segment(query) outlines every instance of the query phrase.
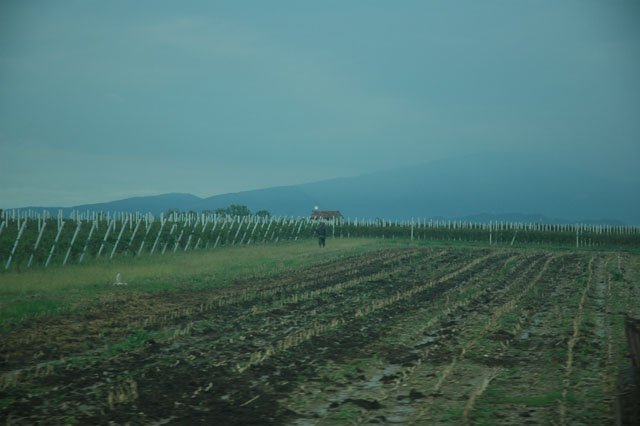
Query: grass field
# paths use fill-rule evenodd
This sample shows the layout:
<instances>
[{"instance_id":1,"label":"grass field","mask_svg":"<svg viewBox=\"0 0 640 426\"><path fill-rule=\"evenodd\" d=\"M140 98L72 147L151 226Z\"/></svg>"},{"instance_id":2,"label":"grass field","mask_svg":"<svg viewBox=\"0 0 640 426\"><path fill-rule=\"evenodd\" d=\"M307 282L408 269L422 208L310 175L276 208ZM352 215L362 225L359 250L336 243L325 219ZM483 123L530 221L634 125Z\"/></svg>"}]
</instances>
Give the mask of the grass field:
<instances>
[{"instance_id":1,"label":"grass field","mask_svg":"<svg viewBox=\"0 0 640 426\"><path fill-rule=\"evenodd\" d=\"M617 416L632 419L634 407L618 397L621 373L627 375L630 362L622 324L625 314L640 316L640 257L636 253L512 248L365 239L330 239L324 251L312 241L239 247L54 268L1 274L0 415L10 424L272 424L311 425L364 424L613 424ZM113 286L118 272L127 286Z\"/></svg>"},{"instance_id":2,"label":"grass field","mask_svg":"<svg viewBox=\"0 0 640 426\"><path fill-rule=\"evenodd\" d=\"M311 266L334 261L366 252L403 243L386 242L364 239L335 239L323 250L319 250L312 240L293 243L231 247L219 250L168 253L161 256L149 256L137 258L116 258L110 261L105 258L81 265L55 265L46 269L42 267L20 272L12 271L0 275L2 282L0 289L0 324L5 328L18 324L24 318L36 315L51 314L73 311L89 306L101 297L132 291L152 292L164 290L169 291L208 289L230 286L237 279L264 279ZM127 286L114 286L118 272Z\"/></svg>"}]
</instances>

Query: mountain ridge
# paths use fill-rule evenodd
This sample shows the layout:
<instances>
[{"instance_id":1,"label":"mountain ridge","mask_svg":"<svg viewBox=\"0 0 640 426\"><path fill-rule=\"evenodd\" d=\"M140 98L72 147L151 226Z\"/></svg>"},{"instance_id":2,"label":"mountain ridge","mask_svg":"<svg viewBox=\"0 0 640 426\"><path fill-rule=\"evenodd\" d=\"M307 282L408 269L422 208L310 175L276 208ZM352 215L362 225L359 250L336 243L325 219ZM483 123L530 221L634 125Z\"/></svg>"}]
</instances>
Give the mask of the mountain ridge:
<instances>
[{"instance_id":1,"label":"mountain ridge","mask_svg":"<svg viewBox=\"0 0 640 426\"><path fill-rule=\"evenodd\" d=\"M275 215L308 216L315 205L328 210L340 210L345 217L363 217L407 220L413 218L446 218L479 222L503 220L544 223L583 223L616 225L640 224L640 201L631 194L640 193L639 183L599 178L579 171L571 166L533 155L483 154L435 161L399 169L386 170L350 177L344 177L302 184L281 186L216 195L203 198L187 193L173 193L150 196L131 197L121 200L62 208L64 216L75 210L99 210L152 213L157 214L170 208L186 211L213 210L235 204L246 205L252 211L266 209ZM33 209L59 209L59 207L25 207Z\"/></svg>"}]
</instances>

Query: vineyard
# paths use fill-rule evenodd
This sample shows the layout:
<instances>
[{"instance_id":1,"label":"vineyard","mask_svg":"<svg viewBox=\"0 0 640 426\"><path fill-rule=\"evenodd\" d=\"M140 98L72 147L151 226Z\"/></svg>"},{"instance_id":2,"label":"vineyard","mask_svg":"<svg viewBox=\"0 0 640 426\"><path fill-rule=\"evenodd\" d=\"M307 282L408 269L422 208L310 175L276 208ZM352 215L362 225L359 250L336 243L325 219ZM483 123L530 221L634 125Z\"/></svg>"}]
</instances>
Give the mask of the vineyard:
<instances>
[{"instance_id":1,"label":"vineyard","mask_svg":"<svg viewBox=\"0 0 640 426\"><path fill-rule=\"evenodd\" d=\"M640 316L640 257L632 253L511 247L512 231L485 247L432 245L422 242L446 228L352 223L336 224L334 246L357 233L379 238L360 252L336 251L333 257L274 275L237 277L225 287L153 292L136 291L134 282L101 295L88 308L65 315L29 317L2 332L0 351L0 414L10 424L222 424L227 425L450 424L614 424L616 419L638 420L637 390L621 391L630 364L623 326L625 315ZM199 234L205 224L155 221L148 225L138 219L113 228L114 235L126 228L129 236L102 249L103 255L132 253L147 245L138 235L149 233L158 251L221 245L246 244L268 240L277 228L281 239L310 238L313 226L303 221L219 221L217 226L228 232L210 236L215 221ZM303 256L319 251L313 242L295 241L273 247L291 246ZM448 231L449 238L483 232L479 227ZM99 228L102 236L88 254L99 253L106 230L103 222ZM82 255L87 235L80 239L74 259ZM517 235L541 235L543 231L521 229ZM163 238L158 228L169 228L171 239ZM405 242L388 240L405 235Z\"/></svg>"},{"instance_id":2,"label":"vineyard","mask_svg":"<svg viewBox=\"0 0 640 426\"><path fill-rule=\"evenodd\" d=\"M78 212L64 220L60 212L57 218L31 211L4 211L0 220L0 270L21 269L39 266L77 264L100 258L112 259L116 256L162 255L169 252L209 249L227 246L294 241L313 237L317 222L307 218L243 216L223 216L211 214L173 214L156 218L149 214ZM547 245L558 247L640 247L640 227L621 227L586 225L553 225L510 223L495 223L485 224L415 220L402 222L378 219L366 220L329 220L329 238L361 237L387 239L406 239L420 241L462 241L504 246Z\"/></svg>"}]
</instances>

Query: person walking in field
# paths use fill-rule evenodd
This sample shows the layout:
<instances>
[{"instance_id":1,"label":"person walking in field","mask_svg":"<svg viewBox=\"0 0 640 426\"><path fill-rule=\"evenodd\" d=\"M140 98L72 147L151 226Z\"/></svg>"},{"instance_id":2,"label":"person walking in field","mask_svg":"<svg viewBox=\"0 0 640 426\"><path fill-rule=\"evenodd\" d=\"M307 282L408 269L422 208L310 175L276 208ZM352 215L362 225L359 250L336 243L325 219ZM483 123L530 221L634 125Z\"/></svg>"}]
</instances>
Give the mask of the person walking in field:
<instances>
[{"instance_id":1,"label":"person walking in field","mask_svg":"<svg viewBox=\"0 0 640 426\"><path fill-rule=\"evenodd\" d=\"M318 241L319 247L324 248L325 246L325 241L327 234L326 228L324 223L320 223L320 224L316 230L317 231L315 231L318 236L319 240Z\"/></svg>"}]
</instances>

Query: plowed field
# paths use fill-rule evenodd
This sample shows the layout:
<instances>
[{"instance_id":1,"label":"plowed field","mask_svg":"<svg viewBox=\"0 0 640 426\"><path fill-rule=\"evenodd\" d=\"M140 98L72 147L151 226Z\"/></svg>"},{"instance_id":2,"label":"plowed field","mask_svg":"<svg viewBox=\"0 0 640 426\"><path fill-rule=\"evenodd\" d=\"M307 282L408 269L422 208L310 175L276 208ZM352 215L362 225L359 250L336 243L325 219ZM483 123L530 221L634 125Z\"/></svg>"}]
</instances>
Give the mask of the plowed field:
<instances>
[{"instance_id":1,"label":"plowed field","mask_svg":"<svg viewBox=\"0 0 640 426\"><path fill-rule=\"evenodd\" d=\"M616 417L630 418L634 408L618 397L620 370L629 364L623 326L624 313L638 316L640 308L640 274L637 256L622 253L558 252L408 246L378 251L264 280L240 280L226 289L151 293L128 291L103 299L89 310L73 315L34 318L0 336L0 415L9 424L205 424L209 425L460 424L613 424Z\"/></svg>"}]
</instances>

